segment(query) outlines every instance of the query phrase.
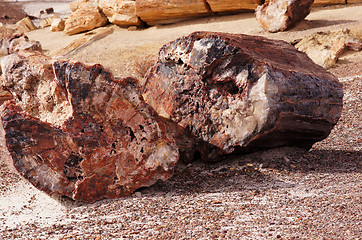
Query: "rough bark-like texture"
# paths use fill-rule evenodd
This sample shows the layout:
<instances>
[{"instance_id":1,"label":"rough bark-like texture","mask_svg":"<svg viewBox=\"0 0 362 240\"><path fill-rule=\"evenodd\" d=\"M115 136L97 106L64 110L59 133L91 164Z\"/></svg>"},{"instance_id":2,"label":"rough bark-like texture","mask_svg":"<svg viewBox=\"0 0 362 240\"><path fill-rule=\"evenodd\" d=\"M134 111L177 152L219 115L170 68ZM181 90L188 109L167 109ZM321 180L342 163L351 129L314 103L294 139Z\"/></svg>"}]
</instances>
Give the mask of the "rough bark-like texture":
<instances>
[{"instance_id":1,"label":"rough bark-like texture","mask_svg":"<svg viewBox=\"0 0 362 240\"><path fill-rule=\"evenodd\" d=\"M64 32L70 35L76 34L82 32L91 30L106 25L107 21L107 17L97 8L99 7L95 7L90 3L84 3L79 6L77 10L70 15L67 19L65 23L65 27Z\"/></svg>"},{"instance_id":2,"label":"rough bark-like texture","mask_svg":"<svg viewBox=\"0 0 362 240\"><path fill-rule=\"evenodd\" d=\"M146 76L143 94L145 101L149 104L163 117L174 121L182 127L190 130L199 140L199 150L203 158L209 160L215 160L220 155L240 151L244 151L283 146L294 146L310 148L314 142L325 139L341 115L343 93L342 86L334 76L319 66L315 64L303 53L298 51L291 45L283 41L270 40L262 37L221 33L197 32L186 37L182 37L162 47L159 54L158 63L150 69ZM208 143L207 147L203 149L204 143Z\"/></svg>"},{"instance_id":3,"label":"rough bark-like texture","mask_svg":"<svg viewBox=\"0 0 362 240\"><path fill-rule=\"evenodd\" d=\"M207 0L207 2L210 6L211 10L214 12L231 12L245 10L254 10L263 2L260 0L236 0L238 1L232 0L227 0L223 1L217 0Z\"/></svg>"},{"instance_id":4,"label":"rough bark-like texture","mask_svg":"<svg viewBox=\"0 0 362 240\"><path fill-rule=\"evenodd\" d=\"M134 79L115 80L112 74L99 65L88 66L63 60L51 60L38 52L31 53L21 52L3 58L2 67L4 71L2 85L15 96L15 100L4 103L1 115L4 137L0 139L5 142L11 157L7 161L14 165L17 170L36 187L50 194L65 195L77 200L89 202L104 198L115 198L128 195L138 188L151 185L159 179L165 180L172 175L174 166L179 158L178 149L173 142L171 133L167 132L167 121L163 122L143 100Z\"/></svg>"},{"instance_id":5,"label":"rough bark-like texture","mask_svg":"<svg viewBox=\"0 0 362 240\"><path fill-rule=\"evenodd\" d=\"M256 18L263 28L267 29L268 31L273 32L283 31L298 22L302 20L310 13L310 9L314 1L315 0L272 0L260 6L256 10Z\"/></svg>"},{"instance_id":6,"label":"rough bark-like texture","mask_svg":"<svg viewBox=\"0 0 362 240\"><path fill-rule=\"evenodd\" d=\"M136 0L136 8L137 14L141 19L143 21L150 25L169 23L176 22L182 20L188 19L196 16L200 16L208 14L208 10L205 4L204 0L190 0L186 1L182 0L166 0L162 1L156 0Z\"/></svg>"},{"instance_id":7,"label":"rough bark-like texture","mask_svg":"<svg viewBox=\"0 0 362 240\"><path fill-rule=\"evenodd\" d=\"M142 23L141 22L136 13L136 2L134 1L116 0L100 0L99 2L99 6L107 17L109 21L110 22L117 25L122 26L140 25Z\"/></svg>"}]
</instances>

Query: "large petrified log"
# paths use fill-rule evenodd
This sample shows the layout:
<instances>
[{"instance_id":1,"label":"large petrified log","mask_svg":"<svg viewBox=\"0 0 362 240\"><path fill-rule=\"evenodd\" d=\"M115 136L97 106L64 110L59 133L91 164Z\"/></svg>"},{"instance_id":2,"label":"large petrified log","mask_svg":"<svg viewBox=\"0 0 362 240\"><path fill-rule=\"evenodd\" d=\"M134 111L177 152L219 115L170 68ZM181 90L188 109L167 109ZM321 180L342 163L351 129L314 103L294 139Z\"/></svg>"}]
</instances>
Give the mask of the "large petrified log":
<instances>
[{"instance_id":1,"label":"large petrified log","mask_svg":"<svg viewBox=\"0 0 362 240\"><path fill-rule=\"evenodd\" d=\"M136 0L136 11L138 16L143 21L150 25L170 23L176 22L182 20L188 19L199 16L206 15L210 12L205 1L206 0L190 0L186 1L182 0L166 0L162 1L154 0Z\"/></svg>"},{"instance_id":2,"label":"large petrified log","mask_svg":"<svg viewBox=\"0 0 362 240\"><path fill-rule=\"evenodd\" d=\"M214 160L220 155L240 151L254 150L288 145L300 147L310 148L314 142L325 139L341 115L343 93L342 86L334 76L310 60L305 53L300 52L288 43L254 36L206 32L197 32L167 44L161 48L157 64L151 68L146 76L143 94L145 101L149 104L163 117L175 121L178 125L191 131L199 140L199 150L205 159ZM204 142L209 145L204 149Z\"/></svg>"},{"instance_id":3,"label":"large petrified log","mask_svg":"<svg viewBox=\"0 0 362 240\"><path fill-rule=\"evenodd\" d=\"M271 0L256 8L256 18L263 28L267 29L268 31L273 32L283 31L300 21L304 19L309 13L314 0Z\"/></svg>"},{"instance_id":4,"label":"large petrified log","mask_svg":"<svg viewBox=\"0 0 362 240\"><path fill-rule=\"evenodd\" d=\"M20 52L3 58L1 63L4 73L1 80L2 85L14 95L14 100L6 102L2 107L1 118L3 128L1 137L2 145L7 147L8 153L5 160L12 165L27 179L38 188L50 194L65 195L77 200L89 202L104 198L114 198L131 194L135 189L153 184L159 179L165 180L172 175L174 166L179 158L179 153L171 134L178 134L174 128L173 133L167 132L168 122L161 119L142 99L134 79L115 80L112 74L99 65L88 66L64 60L52 60L38 52Z\"/></svg>"}]
</instances>

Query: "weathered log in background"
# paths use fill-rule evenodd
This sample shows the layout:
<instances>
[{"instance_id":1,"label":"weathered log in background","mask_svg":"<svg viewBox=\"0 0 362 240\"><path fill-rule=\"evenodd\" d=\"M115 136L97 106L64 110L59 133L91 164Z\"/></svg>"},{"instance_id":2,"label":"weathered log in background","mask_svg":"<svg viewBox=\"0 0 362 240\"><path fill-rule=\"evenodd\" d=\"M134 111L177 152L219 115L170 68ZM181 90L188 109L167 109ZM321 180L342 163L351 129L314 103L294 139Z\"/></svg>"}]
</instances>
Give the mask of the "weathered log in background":
<instances>
[{"instance_id":1,"label":"weathered log in background","mask_svg":"<svg viewBox=\"0 0 362 240\"><path fill-rule=\"evenodd\" d=\"M292 26L298 22L304 19L309 13L314 0L293 0L289 1L283 0L271 0L269 2L257 7L255 12L256 14L256 18L263 28L271 32L283 31Z\"/></svg>"},{"instance_id":2,"label":"weathered log in background","mask_svg":"<svg viewBox=\"0 0 362 240\"><path fill-rule=\"evenodd\" d=\"M2 85L14 95L14 100L9 101L2 106L1 120L3 128L1 140L1 145L7 147L8 151L3 152L7 162L14 166L22 175L38 188L50 194L65 195L77 200L91 202L104 198L115 198L128 195L138 188L151 185L159 179L165 180L172 175L174 166L179 158L179 152L172 138L177 130L167 131L168 122L160 118L141 98L135 80L131 79L115 80L110 72L106 71L101 65L88 66L63 60L52 60L38 52L21 52L3 58L1 65L4 73L1 80Z\"/></svg>"},{"instance_id":3,"label":"weathered log in background","mask_svg":"<svg viewBox=\"0 0 362 240\"><path fill-rule=\"evenodd\" d=\"M299 52L291 45L283 41L270 40L262 37L221 33L197 32L186 37L182 37L162 47L159 54L158 63L149 70L143 92L144 99L149 104L163 117L174 121L182 127L190 130L199 141L198 149L205 160L218 160L219 156L237 151L253 150L283 146L294 146L310 148L314 142L319 141L327 137L331 130L338 120L341 114L343 93L342 86L334 76L310 60L305 53Z\"/></svg>"}]
</instances>

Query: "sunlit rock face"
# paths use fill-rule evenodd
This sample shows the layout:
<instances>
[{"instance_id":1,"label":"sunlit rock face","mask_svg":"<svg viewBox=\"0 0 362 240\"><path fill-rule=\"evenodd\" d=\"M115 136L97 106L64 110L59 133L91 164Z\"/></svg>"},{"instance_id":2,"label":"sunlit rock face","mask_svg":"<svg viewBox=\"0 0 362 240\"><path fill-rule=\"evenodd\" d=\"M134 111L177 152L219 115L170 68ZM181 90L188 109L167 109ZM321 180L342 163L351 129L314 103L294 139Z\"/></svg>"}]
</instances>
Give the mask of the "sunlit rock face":
<instances>
[{"instance_id":1,"label":"sunlit rock face","mask_svg":"<svg viewBox=\"0 0 362 240\"><path fill-rule=\"evenodd\" d=\"M305 17L309 15L311 7L314 1L315 0L271 0L266 3L257 7L255 13L256 11L256 18L263 28L271 32L283 31L292 26L298 22L302 21Z\"/></svg>"},{"instance_id":2,"label":"sunlit rock face","mask_svg":"<svg viewBox=\"0 0 362 240\"><path fill-rule=\"evenodd\" d=\"M2 129L1 145L6 148L5 160L16 168L18 172L38 188L50 194L63 195L86 202L91 202L105 198L116 198L129 195L138 188L151 185L160 179L165 180L173 174L174 165L179 159L179 150L174 141L173 136L178 134L176 128L170 132L167 128L171 123L159 117L141 98L136 80L129 78L116 80L112 74L99 65L86 66L78 62L50 59L38 52L20 52L3 58L1 62L3 73L1 80L2 86L13 94L14 99L3 104L1 113Z\"/></svg>"},{"instance_id":3,"label":"sunlit rock face","mask_svg":"<svg viewBox=\"0 0 362 240\"><path fill-rule=\"evenodd\" d=\"M220 156L238 151L251 151L259 149L283 146L295 146L310 148L314 142L325 139L341 115L343 93L342 86L334 76L310 60L306 55L284 41L278 41L254 36L207 32L195 32L188 36L180 38L163 46L160 51L157 64L148 71L143 89L143 97L162 117L175 121L180 127L190 130L198 143L197 148L203 158L210 161L219 160Z\"/></svg>"}]
</instances>

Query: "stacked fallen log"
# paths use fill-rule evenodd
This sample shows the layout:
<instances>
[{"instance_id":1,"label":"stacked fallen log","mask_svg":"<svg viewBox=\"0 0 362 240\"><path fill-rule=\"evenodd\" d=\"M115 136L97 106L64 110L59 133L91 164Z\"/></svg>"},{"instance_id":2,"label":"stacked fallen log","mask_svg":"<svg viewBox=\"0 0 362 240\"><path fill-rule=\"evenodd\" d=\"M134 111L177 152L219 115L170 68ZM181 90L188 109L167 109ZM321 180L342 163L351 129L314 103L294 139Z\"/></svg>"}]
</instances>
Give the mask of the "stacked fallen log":
<instances>
[{"instance_id":1,"label":"stacked fallen log","mask_svg":"<svg viewBox=\"0 0 362 240\"><path fill-rule=\"evenodd\" d=\"M342 107L342 87L335 77L311 61L308 57L285 42L252 36L204 32L197 32L185 37L180 38L162 47L157 64L149 70L144 87L138 87L136 80L129 78L118 80L100 65L86 66L78 62L49 58L38 52L19 52L2 58L1 65L4 74L0 78L1 85L12 93L14 99L3 104L0 112L2 126L0 140L0 156L9 164L15 167L18 172L38 188L50 194L65 195L77 200L91 202L105 198L116 198L129 195L138 188L151 185L159 179L165 180L172 176L175 163L180 160L191 162L197 150L205 161L217 161L228 154L284 146L311 147L314 142L324 139L339 119Z\"/></svg>"},{"instance_id":2,"label":"stacked fallen log","mask_svg":"<svg viewBox=\"0 0 362 240\"><path fill-rule=\"evenodd\" d=\"M265 148L285 146L293 146L310 148L314 142L319 141L327 137L341 115L343 91L342 86L334 76L319 66L315 64L303 53L298 51L291 45L283 41L270 40L262 37L221 33L197 32L186 37L182 37L162 47L157 64L149 70L143 92L143 96L146 102L156 110L158 114L175 122L182 127L190 130L199 141L199 150L203 158L207 160L213 160L220 159L220 155L243 151L252 151ZM206 142L208 151L203 151Z\"/></svg>"}]
</instances>

